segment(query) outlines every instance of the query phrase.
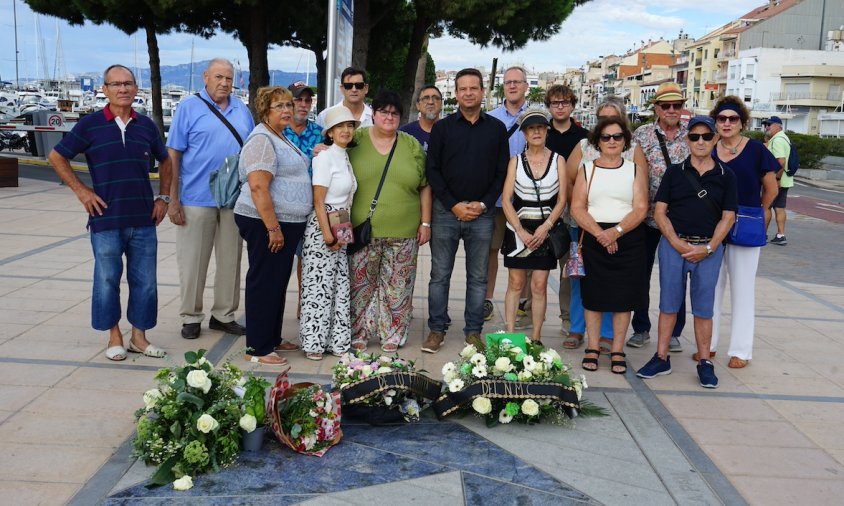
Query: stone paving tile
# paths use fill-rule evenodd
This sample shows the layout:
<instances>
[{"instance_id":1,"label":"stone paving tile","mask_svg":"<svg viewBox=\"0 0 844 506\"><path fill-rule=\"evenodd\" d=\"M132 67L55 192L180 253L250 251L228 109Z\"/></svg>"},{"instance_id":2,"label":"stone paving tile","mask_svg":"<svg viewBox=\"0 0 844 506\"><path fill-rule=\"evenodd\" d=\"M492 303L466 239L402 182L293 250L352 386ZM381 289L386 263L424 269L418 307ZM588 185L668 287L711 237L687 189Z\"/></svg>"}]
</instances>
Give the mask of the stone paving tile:
<instances>
[{"instance_id":1,"label":"stone paving tile","mask_svg":"<svg viewBox=\"0 0 844 506\"><path fill-rule=\"evenodd\" d=\"M706 445L705 449L724 474L731 477L745 476L840 480L844 474L844 467L819 448L754 447L738 445Z\"/></svg>"},{"instance_id":2,"label":"stone paving tile","mask_svg":"<svg viewBox=\"0 0 844 506\"><path fill-rule=\"evenodd\" d=\"M23 411L7 419L0 426L0 442L7 442L63 446L82 446L90 448L107 448L112 450L118 446L133 433L133 427L127 425L121 418L98 415L61 413L61 430L56 430L56 418L43 414Z\"/></svg>"},{"instance_id":3,"label":"stone paving tile","mask_svg":"<svg viewBox=\"0 0 844 506\"><path fill-rule=\"evenodd\" d=\"M15 411L19 410L28 405L48 390L47 388L36 386L10 385L4 385L0 384L0 409Z\"/></svg>"},{"instance_id":4,"label":"stone paving tile","mask_svg":"<svg viewBox=\"0 0 844 506\"><path fill-rule=\"evenodd\" d=\"M56 316L56 313L41 311L4 309L0 309L0 327L8 323L15 324L36 325Z\"/></svg>"},{"instance_id":5,"label":"stone paving tile","mask_svg":"<svg viewBox=\"0 0 844 506\"><path fill-rule=\"evenodd\" d=\"M766 394L810 395L836 397L840 397L844 398L844 388L829 381L829 379L818 375L818 377L812 378L789 378L787 376L777 380L765 378L756 378L745 381L746 386L755 393Z\"/></svg>"},{"instance_id":6,"label":"stone paving tile","mask_svg":"<svg viewBox=\"0 0 844 506\"><path fill-rule=\"evenodd\" d=\"M359 488L351 491L329 494L302 502L300 506L341 506L345 505L368 506L379 503L388 497L397 499L401 498L402 503L418 506L463 505L463 490L460 472L451 472L420 478L408 480L398 483Z\"/></svg>"},{"instance_id":7,"label":"stone paving tile","mask_svg":"<svg viewBox=\"0 0 844 506\"><path fill-rule=\"evenodd\" d=\"M18 336L25 332L33 326L29 324L6 323L2 323L0 326L0 340L7 340Z\"/></svg>"},{"instance_id":8,"label":"stone paving tile","mask_svg":"<svg viewBox=\"0 0 844 506\"><path fill-rule=\"evenodd\" d=\"M134 393L146 391L154 386L153 376L155 372L130 370L120 371L108 369L83 367L76 370L60 382L57 386L61 388L87 390L102 390L121 391ZM142 404L140 396L137 401Z\"/></svg>"},{"instance_id":9,"label":"stone paving tile","mask_svg":"<svg viewBox=\"0 0 844 506\"><path fill-rule=\"evenodd\" d=\"M140 394L134 395L121 391L108 390L108 385L103 385L103 389L95 390L85 390L61 388L51 388L25 407L23 411L52 415L56 413L62 413L82 415L89 415L93 417L106 416L123 419L127 426L133 425L133 412L143 405ZM6 387L0 387L0 392Z\"/></svg>"},{"instance_id":10,"label":"stone paving tile","mask_svg":"<svg viewBox=\"0 0 844 506\"><path fill-rule=\"evenodd\" d=\"M57 366L42 364L36 366L29 364L3 363L0 367L0 385L14 385L36 387L49 387L54 385L67 376L76 368L73 366Z\"/></svg>"},{"instance_id":11,"label":"stone paving tile","mask_svg":"<svg viewBox=\"0 0 844 506\"><path fill-rule=\"evenodd\" d=\"M766 505L785 504L814 504L814 505L839 503L844 495L844 481L839 478L828 480L785 477L776 477L736 476L731 479L736 486L745 496L754 498L754 504Z\"/></svg>"},{"instance_id":12,"label":"stone paving tile","mask_svg":"<svg viewBox=\"0 0 844 506\"><path fill-rule=\"evenodd\" d=\"M705 420L735 420L758 421L783 421L782 416L765 401L756 399L723 398L676 395L663 395L658 396L663 405L677 418L685 418L692 417Z\"/></svg>"},{"instance_id":13,"label":"stone paving tile","mask_svg":"<svg viewBox=\"0 0 844 506\"><path fill-rule=\"evenodd\" d=\"M840 423L817 422L809 422L801 421L795 423L795 426L818 446L828 452L836 450L844 452L844 438L841 433L841 427Z\"/></svg>"},{"instance_id":14,"label":"stone paving tile","mask_svg":"<svg viewBox=\"0 0 844 506\"><path fill-rule=\"evenodd\" d=\"M771 441L776 441L777 446L784 447L815 448L815 442L810 439L802 432L786 421L758 421L749 422L745 420L708 420L691 417L677 418L694 439L703 446L716 445L736 445L748 447L761 447L770 446Z\"/></svg>"},{"instance_id":15,"label":"stone paving tile","mask_svg":"<svg viewBox=\"0 0 844 506\"><path fill-rule=\"evenodd\" d=\"M837 423L844 419L844 403L810 402L776 401L769 401L770 406L796 425L805 422L828 423L835 421Z\"/></svg>"},{"instance_id":16,"label":"stone paving tile","mask_svg":"<svg viewBox=\"0 0 844 506\"><path fill-rule=\"evenodd\" d=\"M0 356L15 358L40 359L56 359L78 361L87 361L95 355L104 352L106 341L101 344L78 343L69 347L66 342L34 339L26 339L19 337L0 344Z\"/></svg>"},{"instance_id":17,"label":"stone paving tile","mask_svg":"<svg viewBox=\"0 0 844 506\"><path fill-rule=\"evenodd\" d=\"M16 481L0 480L0 496L5 504L12 505L22 505L57 506L66 504L80 488L80 484L30 481Z\"/></svg>"},{"instance_id":18,"label":"stone paving tile","mask_svg":"<svg viewBox=\"0 0 844 506\"><path fill-rule=\"evenodd\" d=\"M72 484L81 484L86 482L114 452L114 448L109 447L95 448L88 446L59 446L52 444L24 444L4 442L0 442L0 476L7 480L25 480ZM62 462L69 465L55 465Z\"/></svg>"}]
</instances>

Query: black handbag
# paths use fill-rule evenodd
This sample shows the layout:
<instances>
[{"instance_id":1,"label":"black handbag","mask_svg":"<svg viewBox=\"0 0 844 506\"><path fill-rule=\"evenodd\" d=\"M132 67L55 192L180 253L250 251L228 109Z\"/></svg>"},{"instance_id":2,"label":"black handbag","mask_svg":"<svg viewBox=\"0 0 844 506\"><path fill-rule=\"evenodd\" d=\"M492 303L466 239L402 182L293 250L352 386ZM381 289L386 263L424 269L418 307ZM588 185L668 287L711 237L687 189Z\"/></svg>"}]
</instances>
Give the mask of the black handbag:
<instances>
[{"instance_id":1,"label":"black handbag","mask_svg":"<svg viewBox=\"0 0 844 506\"><path fill-rule=\"evenodd\" d=\"M549 231L547 236L546 243L550 248L552 254L557 260L568 254L570 237L568 230L562 220L558 219ZM523 167L533 183L537 198L538 203L542 200L537 183L530 172L529 165L524 151L522 154L522 161ZM540 204L540 209L542 216L544 222L545 218L544 209ZM550 170L551 161L553 160L553 156L549 158L549 164L545 171ZM561 186L565 182L560 182Z\"/></svg>"},{"instance_id":2,"label":"black handbag","mask_svg":"<svg viewBox=\"0 0 844 506\"><path fill-rule=\"evenodd\" d=\"M360 224L353 228L354 238L354 243L347 245L346 251L349 256L361 250L371 242L372 236L372 231L371 220L379 198L381 190L383 186L390 163L397 145L398 135L393 144L389 154L378 186L370 206L367 218Z\"/></svg>"}]
</instances>

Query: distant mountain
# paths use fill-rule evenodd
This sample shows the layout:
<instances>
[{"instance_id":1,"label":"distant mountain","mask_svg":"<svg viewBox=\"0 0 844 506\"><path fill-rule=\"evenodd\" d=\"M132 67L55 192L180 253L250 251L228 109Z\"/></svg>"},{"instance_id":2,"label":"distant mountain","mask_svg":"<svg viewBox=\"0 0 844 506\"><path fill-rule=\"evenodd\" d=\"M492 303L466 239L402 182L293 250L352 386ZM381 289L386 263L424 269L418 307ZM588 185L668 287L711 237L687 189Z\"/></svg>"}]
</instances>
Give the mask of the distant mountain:
<instances>
[{"instance_id":1,"label":"distant mountain","mask_svg":"<svg viewBox=\"0 0 844 506\"><path fill-rule=\"evenodd\" d=\"M173 85L181 86L188 90L191 86L191 72L193 75L193 90L199 89L203 83L202 75L210 60L193 63L193 73L191 69L191 64L185 64L161 66L161 72L162 86ZM279 70L269 70L272 85L286 86L295 81L306 81L306 74L299 72L290 72ZM249 78L249 71L235 68L235 87L248 88ZM148 68L133 69L142 87L150 88L150 73ZM90 77L94 79L95 87L99 88L102 83L102 74L89 72L78 77ZM309 79L311 86L316 86L316 74L311 73Z\"/></svg>"}]
</instances>

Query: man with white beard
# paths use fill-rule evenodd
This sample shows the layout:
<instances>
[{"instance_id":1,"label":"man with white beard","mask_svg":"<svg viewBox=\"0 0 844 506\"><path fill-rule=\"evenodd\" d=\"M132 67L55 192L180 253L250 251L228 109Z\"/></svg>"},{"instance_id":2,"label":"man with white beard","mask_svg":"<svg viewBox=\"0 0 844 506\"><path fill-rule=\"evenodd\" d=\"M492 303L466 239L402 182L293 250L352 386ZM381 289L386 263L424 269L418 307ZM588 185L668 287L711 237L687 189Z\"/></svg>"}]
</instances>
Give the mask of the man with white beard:
<instances>
[{"instance_id":1,"label":"man with white beard","mask_svg":"<svg viewBox=\"0 0 844 506\"><path fill-rule=\"evenodd\" d=\"M426 153L431 129L436 122L439 121L442 108L442 94L436 86L432 85L426 85L420 91L416 103L416 107L419 112L419 119L403 126L399 129L411 135L419 141Z\"/></svg>"}]
</instances>

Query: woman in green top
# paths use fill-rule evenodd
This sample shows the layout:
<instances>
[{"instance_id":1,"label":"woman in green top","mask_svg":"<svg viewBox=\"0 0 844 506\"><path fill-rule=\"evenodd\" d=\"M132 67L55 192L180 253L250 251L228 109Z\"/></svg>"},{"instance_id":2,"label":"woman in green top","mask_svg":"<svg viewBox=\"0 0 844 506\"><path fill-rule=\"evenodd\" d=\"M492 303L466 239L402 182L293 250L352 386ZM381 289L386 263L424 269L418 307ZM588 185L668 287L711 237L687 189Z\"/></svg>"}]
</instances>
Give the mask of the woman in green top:
<instances>
[{"instance_id":1,"label":"woman in green top","mask_svg":"<svg viewBox=\"0 0 844 506\"><path fill-rule=\"evenodd\" d=\"M368 245L350 256L352 341L351 347L356 350L365 350L369 341L379 341L384 352L394 352L406 341L412 310L412 298L415 281L418 247L428 242L431 236L430 224L432 205L432 193L425 176L425 156L421 145L411 136L398 130L402 109L400 95L391 91L382 91L372 102L373 126L357 130L355 135L356 147L348 151L349 156L358 185L352 205L351 221L355 227L365 221L394 143L395 147L371 221L373 238Z\"/></svg>"}]
</instances>

